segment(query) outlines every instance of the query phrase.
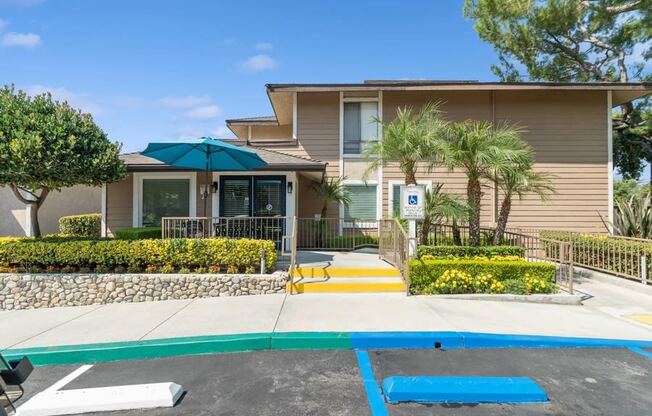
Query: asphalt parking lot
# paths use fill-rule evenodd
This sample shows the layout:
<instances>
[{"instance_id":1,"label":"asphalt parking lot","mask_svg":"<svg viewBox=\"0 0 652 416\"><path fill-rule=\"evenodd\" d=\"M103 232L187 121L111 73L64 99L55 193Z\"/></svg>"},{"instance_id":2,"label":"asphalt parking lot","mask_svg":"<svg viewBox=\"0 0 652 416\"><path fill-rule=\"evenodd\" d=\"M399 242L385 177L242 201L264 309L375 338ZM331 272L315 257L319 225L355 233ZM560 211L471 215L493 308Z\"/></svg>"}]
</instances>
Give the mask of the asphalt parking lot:
<instances>
[{"instance_id":1,"label":"asphalt parking lot","mask_svg":"<svg viewBox=\"0 0 652 416\"><path fill-rule=\"evenodd\" d=\"M332 351L265 351L98 363L62 389L71 389L172 381L182 385L187 392L174 408L110 413L121 415L372 415L355 350ZM548 349L408 350L368 350L375 378L379 386L385 377L396 375L525 376L532 378L544 389L550 399L548 403L528 404L477 404L473 405L405 403L385 406L389 415L602 415L637 416L648 414L652 408L652 359L623 348L556 348ZM79 365L37 367L25 387L27 392L18 405L76 369Z\"/></svg>"}]
</instances>

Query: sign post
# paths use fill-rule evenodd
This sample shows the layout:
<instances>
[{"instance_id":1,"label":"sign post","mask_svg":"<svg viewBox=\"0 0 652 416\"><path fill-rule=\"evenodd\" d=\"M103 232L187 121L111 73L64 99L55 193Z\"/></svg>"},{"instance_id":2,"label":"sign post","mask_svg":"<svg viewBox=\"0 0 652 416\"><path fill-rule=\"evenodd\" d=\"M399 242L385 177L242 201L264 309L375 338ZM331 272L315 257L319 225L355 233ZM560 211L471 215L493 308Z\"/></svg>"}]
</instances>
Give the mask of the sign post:
<instances>
[{"instance_id":1,"label":"sign post","mask_svg":"<svg viewBox=\"0 0 652 416\"><path fill-rule=\"evenodd\" d=\"M400 188L400 197L401 201L400 208L400 218L408 220L408 239L409 255L413 257L416 253L416 220L422 220L425 216L425 187L421 185L402 185Z\"/></svg>"}]
</instances>

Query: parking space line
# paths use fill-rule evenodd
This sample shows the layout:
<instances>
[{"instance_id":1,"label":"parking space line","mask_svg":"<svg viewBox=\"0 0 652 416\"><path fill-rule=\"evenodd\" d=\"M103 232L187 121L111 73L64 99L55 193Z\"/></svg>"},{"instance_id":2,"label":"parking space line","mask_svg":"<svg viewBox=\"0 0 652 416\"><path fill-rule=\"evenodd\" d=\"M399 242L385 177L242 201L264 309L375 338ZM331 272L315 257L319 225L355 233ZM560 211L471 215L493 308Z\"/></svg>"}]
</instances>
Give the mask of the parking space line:
<instances>
[{"instance_id":1,"label":"parking space line","mask_svg":"<svg viewBox=\"0 0 652 416\"><path fill-rule=\"evenodd\" d=\"M635 346L631 346L627 348L633 352L643 356L649 359L652 359L652 353L645 350L639 347Z\"/></svg>"},{"instance_id":2,"label":"parking space line","mask_svg":"<svg viewBox=\"0 0 652 416\"><path fill-rule=\"evenodd\" d=\"M370 359L367 351L361 350L356 350L356 355L358 362L361 376L365 389L372 416L390 416L385 406L383 397L374 375Z\"/></svg>"},{"instance_id":3,"label":"parking space line","mask_svg":"<svg viewBox=\"0 0 652 416\"><path fill-rule=\"evenodd\" d=\"M83 365L58 381L43 391L56 391L62 388L68 384L93 367L93 365Z\"/></svg>"}]
</instances>

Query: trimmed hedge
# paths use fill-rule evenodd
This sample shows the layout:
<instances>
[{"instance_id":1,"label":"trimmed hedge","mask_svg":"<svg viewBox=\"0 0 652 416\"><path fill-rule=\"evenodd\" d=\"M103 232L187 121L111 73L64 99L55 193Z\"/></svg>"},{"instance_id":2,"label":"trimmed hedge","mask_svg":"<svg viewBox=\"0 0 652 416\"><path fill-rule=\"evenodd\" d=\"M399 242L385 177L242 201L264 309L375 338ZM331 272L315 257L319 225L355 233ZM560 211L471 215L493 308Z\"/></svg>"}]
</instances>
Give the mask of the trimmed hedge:
<instances>
[{"instance_id":1,"label":"trimmed hedge","mask_svg":"<svg viewBox=\"0 0 652 416\"><path fill-rule=\"evenodd\" d=\"M640 241L615 238L604 235L597 235L574 233L562 231L541 231L540 236L547 239L572 242L573 260L574 264L597 269L605 270L634 278L640 278L641 262L640 258L644 253L648 259L652 258L652 243L647 243ZM557 245L544 245L549 256L557 256ZM652 267L648 267L648 279L652 279Z\"/></svg>"},{"instance_id":2,"label":"trimmed hedge","mask_svg":"<svg viewBox=\"0 0 652 416\"><path fill-rule=\"evenodd\" d=\"M97 238L99 238L101 234L101 214L85 214L81 215L64 216L59 219L59 230L60 234L67 236Z\"/></svg>"},{"instance_id":3,"label":"trimmed hedge","mask_svg":"<svg viewBox=\"0 0 652 416\"><path fill-rule=\"evenodd\" d=\"M187 269L199 267L229 270L230 272L258 270L260 263L260 251L265 250L266 266L268 271L274 270L277 259L276 245L273 241L247 239L229 239L223 238L203 239L111 240L87 240L8 238L0 240L0 266L9 267L19 267L23 269L46 268L70 268L107 269L111 270L127 268L134 270L150 266Z\"/></svg>"},{"instance_id":4,"label":"trimmed hedge","mask_svg":"<svg viewBox=\"0 0 652 416\"><path fill-rule=\"evenodd\" d=\"M492 258L498 256L513 256L524 257L525 251L524 247L512 246L431 246L419 246L417 249L417 257L419 258L428 255L438 258L461 258L484 257Z\"/></svg>"},{"instance_id":5,"label":"trimmed hedge","mask_svg":"<svg viewBox=\"0 0 652 416\"><path fill-rule=\"evenodd\" d=\"M356 248L362 246L378 246L378 237L374 236L365 235L355 236L356 237L348 236L340 236L327 238L326 244L326 248Z\"/></svg>"},{"instance_id":6,"label":"trimmed hedge","mask_svg":"<svg viewBox=\"0 0 652 416\"><path fill-rule=\"evenodd\" d=\"M523 283L526 278L539 279L549 283L554 283L556 268L555 264L529 262L525 261L497 261L475 260L420 260L416 259L410 261L410 292L414 294L423 294L430 285L441 277L448 271L455 270L474 276L490 274L498 281L503 282L509 287L518 285L518 281ZM521 293L516 290L508 293Z\"/></svg>"},{"instance_id":7,"label":"trimmed hedge","mask_svg":"<svg viewBox=\"0 0 652 416\"><path fill-rule=\"evenodd\" d=\"M161 227L141 227L137 228L129 228L125 229L117 230L115 234L115 238L122 240L129 240L152 239L156 239L161 238Z\"/></svg>"}]
</instances>

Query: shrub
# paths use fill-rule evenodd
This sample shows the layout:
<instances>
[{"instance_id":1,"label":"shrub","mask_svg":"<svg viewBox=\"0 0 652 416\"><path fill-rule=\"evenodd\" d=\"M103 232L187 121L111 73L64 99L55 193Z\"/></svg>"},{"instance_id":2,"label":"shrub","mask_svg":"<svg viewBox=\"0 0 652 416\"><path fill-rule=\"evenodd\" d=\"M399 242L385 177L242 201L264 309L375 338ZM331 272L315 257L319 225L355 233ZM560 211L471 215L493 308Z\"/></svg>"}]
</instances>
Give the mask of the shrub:
<instances>
[{"instance_id":1,"label":"shrub","mask_svg":"<svg viewBox=\"0 0 652 416\"><path fill-rule=\"evenodd\" d=\"M431 260L418 259L410 261L410 291L415 294L428 293L434 288L427 289L446 274L450 275L454 269L458 278L461 272L478 279L482 276L487 278L489 288L494 280L503 283L508 293L526 293L524 282L521 289L514 284L508 285L509 282L525 281L527 277L532 279L531 293L550 293L539 290L539 285L533 284L541 281L546 282L545 290L555 290L554 280L556 268L555 264L527 262L523 260L515 261L474 260L470 259L454 260L443 259ZM482 282L472 283L477 285L476 290L482 289L486 285ZM489 282L489 275L493 280Z\"/></svg>"},{"instance_id":2,"label":"shrub","mask_svg":"<svg viewBox=\"0 0 652 416\"><path fill-rule=\"evenodd\" d=\"M82 215L64 216L59 219L59 230L62 235L67 236L94 238L99 238L101 234L101 214L86 214Z\"/></svg>"},{"instance_id":3,"label":"shrub","mask_svg":"<svg viewBox=\"0 0 652 416\"><path fill-rule=\"evenodd\" d=\"M466 258L481 257L492 258L500 256L516 256L523 258L525 254L525 248L516 246L462 246L419 246L417 249L417 256L420 258L427 255L436 258Z\"/></svg>"},{"instance_id":4,"label":"shrub","mask_svg":"<svg viewBox=\"0 0 652 416\"><path fill-rule=\"evenodd\" d=\"M161 227L141 227L137 228L129 228L125 229L117 230L115 234L116 239L125 240L157 239L161 238Z\"/></svg>"},{"instance_id":5,"label":"shrub","mask_svg":"<svg viewBox=\"0 0 652 416\"><path fill-rule=\"evenodd\" d=\"M541 231L540 236L547 239L572 242L573 262L582 266L609 271L614 273L632 277L639 278L641 267L641 257L644 253L648 259L652 258L652 242L648 243L638 240L631 240L603 235L584 234L561 231ZM544 244L547 256L558 257L558 244ZM652 279L652 267L648 267L648 279Z\"/></svg>"},{"instance_id":6,"label":"shrub","mask_svg":"<svg viewBox=\"0 0 652 416\"><path fill-rule=\"evenodd\" d=\"M326 243L326 248L356 248L364 246L378 246L378 237L374 236L366 235L361 235L357 236L343 236L331 237L327 238Z\"/></svg>"},{"instance_id":7,"label":"shrub","mask_svg":"<svg viewBox=\"0 0 652 416\"><path fill-rule=\"evenodd\" d=\"M43 267L51 266L60 267L88 267L96 270L112 269L116 271L130 269L142 270L151 265L157 267L170 266L177 269L181 268L208 267L226 270L227 266L231 267L231 272L243 271L249 266L253 266L257 270L260 264L260 251L264 250L266 266L269 272L275 268L277 258L276 247L273 241L245 239L228 239L224 238L210 239L124 240L79 240L37 239L24 238L20 239L0 239L0 266Z\"/></svg>"}]
</instances>

